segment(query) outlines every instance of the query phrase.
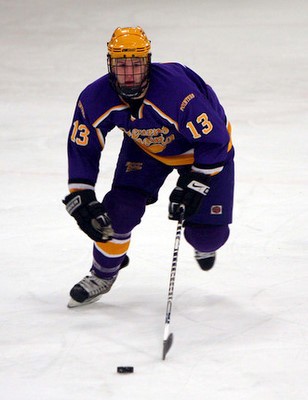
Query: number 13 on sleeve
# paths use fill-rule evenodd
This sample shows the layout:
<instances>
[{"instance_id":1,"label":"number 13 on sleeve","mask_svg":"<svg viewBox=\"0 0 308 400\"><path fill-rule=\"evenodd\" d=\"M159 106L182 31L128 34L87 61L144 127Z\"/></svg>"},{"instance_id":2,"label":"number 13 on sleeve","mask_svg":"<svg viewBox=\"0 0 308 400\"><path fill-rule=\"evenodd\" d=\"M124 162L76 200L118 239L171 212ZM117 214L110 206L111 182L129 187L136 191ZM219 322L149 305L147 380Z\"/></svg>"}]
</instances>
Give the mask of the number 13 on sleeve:
<instances>
[{"instance_id":1,"label":"number 13 on sleeve","mask_svg":"<svg viewBox=\"0 0 308 400\"><path fill-rule=\"evenodd\" d=\"M202 113L196 118L196 122L199 126L200 123L203 128L202 131L202 133L206 135L212 131L213 127L212 123L210 122L206 113ZM198 131L196 127L192 121L189 121L186 125L186 126L190 131L191 132L194 139L197 139L201 137L201 135Z\"/></svg>"}]
</instances>

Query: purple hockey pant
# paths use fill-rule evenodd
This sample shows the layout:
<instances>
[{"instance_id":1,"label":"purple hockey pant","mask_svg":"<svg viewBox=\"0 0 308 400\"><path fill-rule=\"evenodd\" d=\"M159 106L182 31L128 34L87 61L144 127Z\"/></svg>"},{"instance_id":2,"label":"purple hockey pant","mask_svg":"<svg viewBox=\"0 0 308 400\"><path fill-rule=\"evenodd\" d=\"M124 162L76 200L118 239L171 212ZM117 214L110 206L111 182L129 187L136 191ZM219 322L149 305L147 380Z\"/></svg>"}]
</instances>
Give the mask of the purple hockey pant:
<instances>
[{"instance_id":1,"label":"purple hockey pant","mask_svg":"<svg viewBox=\"0 0 308 400\"><path fill-rule=\"evenodd\" d=\"M107 278L116 274L129 246L131 232L140 222L148 204L154 203L158 198L159 190L168 176L174 168L161 163L145 153L131 140L125 137L118 160L111 190L104 196L103 203L111 219L115 235L113 240L105 244L95 243L93 253L94 258L92 269L101 276ZM233 162L232 160L225 165L222 172L212 178L210 191L203 201L198 213L185 220L184 227L184 237L195 249L205 252L215 251L227 241L229 234L229 225L232 221L234 174ZM178 168L180 174L186 168L190 167ZM167 218L167 209L165 215L161 218Z\"/></svg>"}]
</instances>

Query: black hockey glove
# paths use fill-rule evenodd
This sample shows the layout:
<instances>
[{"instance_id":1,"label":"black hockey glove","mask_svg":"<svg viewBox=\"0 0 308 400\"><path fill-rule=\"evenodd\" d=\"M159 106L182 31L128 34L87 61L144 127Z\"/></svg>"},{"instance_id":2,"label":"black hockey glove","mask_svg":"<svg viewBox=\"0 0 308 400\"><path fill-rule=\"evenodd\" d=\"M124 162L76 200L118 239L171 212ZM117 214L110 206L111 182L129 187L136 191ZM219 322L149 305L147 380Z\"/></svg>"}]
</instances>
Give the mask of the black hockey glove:
<instances>
[{"instance_id":1,"label":"black hockey glove","mask_svg":"<svg viewBox=\"0 0 308 400\"><path fill-rule=\"evenodd\" d=\"M183 204L185 208L184 218L188 218L194 214L199 210L201 203L202 199L207 195L210 189L208 185L210 180L210 176L200 173L191 171L180 176L177 182L177 186L171 193L169 200L170 200L169 207L169 219L174 220L180 220L181 210L180 205Z\"/></svg>"},{"instance_id":2,"label":"black hockey glove","mask_svg":"<svg viewBox=\"0 0 308 400\"><path fill-rule=\"evenodd\" d=\"M105 242L111 239L113 235L113 231L111 225L111 221L102 204L97 201L95 194L93 190L80 190L67 195L63 201L69 214L74 217L81 229L93 240L99 242Z\"/></svg>"}]
</instances>

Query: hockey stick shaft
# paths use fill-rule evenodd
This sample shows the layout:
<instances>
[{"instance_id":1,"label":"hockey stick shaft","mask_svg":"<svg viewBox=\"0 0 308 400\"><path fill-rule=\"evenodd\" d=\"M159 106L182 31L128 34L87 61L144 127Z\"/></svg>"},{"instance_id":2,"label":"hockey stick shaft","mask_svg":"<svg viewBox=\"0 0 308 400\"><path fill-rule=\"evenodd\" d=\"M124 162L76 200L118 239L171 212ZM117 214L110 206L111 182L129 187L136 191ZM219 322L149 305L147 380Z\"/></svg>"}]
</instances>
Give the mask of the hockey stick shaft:
<instances>
[{"instance_id":1,"label":"hockey stick shaft","mask_svg":"<svg viewBox=\"0 0 308 400\"><path fill-rule=\"evenodd\" d=\"M174 289L176 272L177 267L178 255L183 224L185 208L182 204L180 207L180 217L178 221L177 226L173 252L172 265L171 269L169 282L168 297L166 309L165 321L163 341L163 355L162 359L165 360L166 355L170 348L172 344L173 340L173 333L169 334L170 323L173 300Z\"/></svg>"}]
</instances>

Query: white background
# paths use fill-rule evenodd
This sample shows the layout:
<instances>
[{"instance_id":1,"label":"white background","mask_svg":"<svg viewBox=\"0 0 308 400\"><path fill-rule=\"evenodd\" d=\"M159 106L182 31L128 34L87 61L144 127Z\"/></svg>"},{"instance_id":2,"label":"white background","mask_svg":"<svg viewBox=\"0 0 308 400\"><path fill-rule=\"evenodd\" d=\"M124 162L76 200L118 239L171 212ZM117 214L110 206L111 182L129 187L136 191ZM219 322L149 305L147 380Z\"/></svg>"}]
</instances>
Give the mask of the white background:
<instances>
[{"instance_id":1,"label":"white background","mask_svg":"<svg viewBox=\"0 0 308 400\"><path fill-rule=\"evenodd\" d=\"M307 398L308 352L307 291L308 275L307 238L308 14L307 0L233 0L188 1L60 0L1 0L0 129L1 241L0 325L0 398L12 400L148 399L239 400L303 400ZM106 43L117 26L134 26L140 24L152 41L153 61L179 61L193 68L215 89L233 125L233 138L236 150L236 183L234 220L229 241L219 252L215 268L207 273L201 271L193 258L193 250L182 237L177 273L171 327L175 341L165 361L161 360L164 318L176 223L167 220L168 197L177 176L172 174L161 191L159 202L148 208L142 224L135 229L130 250L131 264L119 276L111 292L98 303L82 308L70 310L66 308L70 288L86 274L91 264L92 244L67 214L60 200L67 194L66 140L78 94L89 83L106 73ZM115 130L109 135L102 159L97 194L100 199L109 188L122 135ZM116 373L117 365L133 365L136 373L122 376Z\"/></svg>"}]
</instances>

